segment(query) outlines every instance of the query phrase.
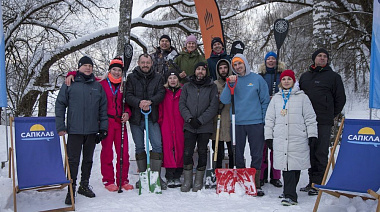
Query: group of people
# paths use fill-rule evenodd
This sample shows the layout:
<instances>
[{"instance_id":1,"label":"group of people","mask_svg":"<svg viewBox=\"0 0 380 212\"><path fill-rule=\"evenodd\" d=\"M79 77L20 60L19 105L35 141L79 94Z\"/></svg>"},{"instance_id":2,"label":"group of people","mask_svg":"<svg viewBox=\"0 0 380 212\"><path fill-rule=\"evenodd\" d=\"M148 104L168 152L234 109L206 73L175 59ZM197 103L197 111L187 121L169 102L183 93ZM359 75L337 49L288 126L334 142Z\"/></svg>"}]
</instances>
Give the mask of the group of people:
<instances>
[{"instance_id":1,"label":"group of people","mask_svg":"<svg viewBox=\"0 0 380 212\"><path fill-rule=\"evenodd\" d=\"M229 168L246 168L244 152L247 139L251 156L250 167L256 169L255 181L258 196L265 196L261 187L265 184L267 177L264 170L268 168L267 156L269 147L272 162L270 183L277 187L284 187L282 205L297 205L296 187L300 176L300 170L309 168L309 184L301 191L307 191L311 195L317 194L317 190L311 187L312 183L320 184L326 167L331 126L334 118L343 109L345 102L344 87L340 76L332 70L328 63L329 55L326 50L320 49L313 53L311 69L301 75L298 87L293 70L285 70L285 65L277 60L277 55L273 52L267 53L257 75L250 66L244 54L228 55L222 39L218 37L213 38L211 44L212 52L207 61L198 50L197 38L192 34L186 38L184 50L173 60L167 59L168 55L177 51L171 44L169 35L162 35L159 40L159 45L154 53L139 55L138 64L128 76L125 85L122 81L123 62L121 58L112 59L108 71L102 78L96 78L93 73L93 61L87 56L82 57L78 64L78 71L70 72L57 97L55 108L57 132L61 136L68 134L67 149L73 187L75 193L80 155L82 151L81 180L79 184L78 193L91 198L96 196L89 184L94 151L96 143L101 143L102 147L100 158L102 179L105 188L110 191L116 191L120 188L130 190L135 187L128 180L129 162L127 124L128 120L135 145L136 164L140 173L147 170L147 156L144 140L145 120L141 111L150 111L148 118L149 137L151 146L150 157L150 169L158 173L162 190L179 187L182 192L197 191L202 190L207 162L208 143L211 138L214 151L218 141L217 168L222 168L222 162L225 157L225 142L228 150ZM231 108L232 101L235 107L236 151L232 151ZM216 117L219 112L221 119L219 139L216 142ZM116 175L113 166L113 145L117 154ZM71 197L69 191L64 202L71 205ZM161 167L165 168L166 183L161 176ZM198 161L192 161L195 150L198 155ZM193 178L193 167L196 162L195 180ZM230 87L234 87L235 91L232 99ZM282 171L284 185L280 181ZM141 186L137 181L135 188Z\"/></svg>"}]
</instances>

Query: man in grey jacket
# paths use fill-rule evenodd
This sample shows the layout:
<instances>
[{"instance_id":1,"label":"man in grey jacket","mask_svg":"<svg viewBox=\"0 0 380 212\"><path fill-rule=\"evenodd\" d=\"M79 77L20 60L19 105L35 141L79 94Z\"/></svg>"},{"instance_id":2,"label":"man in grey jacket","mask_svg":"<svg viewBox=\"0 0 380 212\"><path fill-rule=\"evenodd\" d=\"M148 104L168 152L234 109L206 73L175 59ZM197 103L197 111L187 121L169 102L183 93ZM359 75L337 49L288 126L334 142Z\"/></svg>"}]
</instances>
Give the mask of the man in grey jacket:
<instances>
[{"instance_id":1,"label":"man in grey jacket","mask_svg":"<svg viewBox=\"0 0 380 212\"><path fill-rule=\"evenodd\" d=\"M181 114L185 121L184 130L185 143L184 148L184 182L181 187L181 192L188 192L192 186L193 182L192 178L193 160L193 155L195 146L197 143L198 153L198 162L193 191L195 192L202 189L203 185L203 180L207 162L207 146L210 137L214 130L213 119L217 113L219 103L217 86L213 82L211 77L207 76L207 66L205 62L200 62L195 65L194 74L187 79L190 81L183 86L179 104L179 107Z\"/></svg>"},{"instance_id":2,"label":"man in grey jacket","mask_svg":"<svg viewBox=\"0 0 380 212\"><path fill-rule=\"evenodd\" d=\"M60 90L55 103L56 125L57 132L61 137L68 133L67 151L71 177L73 181L73 191L75 192L80 157L83 147L83 156L81 168L81 181L78 189L78 193L91 198L95 197L94 193L89 187L89 180L91 172L93 160L93 155L96 144L98 142L107 136L108 123L107 110L107 100L106 95L100 83L97 82L93 74L93 62L89 57L85 56L79 60L78 67L78 72L74 79L75 83L68 87L64 83ZM71 205L71 199L69 191L64 202ZM67 107L67 123L65 123L65 117Z\"/></svg>"}]
</instances>

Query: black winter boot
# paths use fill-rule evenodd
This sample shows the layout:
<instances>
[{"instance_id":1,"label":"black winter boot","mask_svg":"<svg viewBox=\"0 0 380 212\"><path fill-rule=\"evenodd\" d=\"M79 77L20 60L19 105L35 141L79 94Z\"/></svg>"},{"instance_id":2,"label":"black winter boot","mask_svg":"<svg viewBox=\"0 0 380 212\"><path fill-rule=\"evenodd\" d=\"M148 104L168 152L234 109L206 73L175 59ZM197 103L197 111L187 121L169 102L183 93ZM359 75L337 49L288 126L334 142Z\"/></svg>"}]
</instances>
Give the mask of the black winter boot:
<instances>
[{"instance_id":1,"label":"black winter boot","mask_svg":"<svg viewBox=\"0 0 380 212\"><path fill-rule=\"evenodd\" d=\"M151 152L150 154L151 170L153 171L157 171L159 173L159 177L161 186L161 190L167 190L167 184L161 177L161 173L162 159L163 155L164 154L160 153Z\"/></svg>"},{"instance_id":2,"label":"black winter boot","mask_svg":"<svg viewBox=\"0 0 380 212\"><path fill-rule=\"evenodd\" d=\"M192 191L194 192L198 192L197 191L202 189L203 187L203 183L205 171L206 167L199 167L201 168L197 168L195 177L194 184Z\"/></svg>"},{"instance_id":3,"label":"black winter boot","mask_svg":"<svg viewBox=\"0 0 380 212\"><path fill-rule=\"evenodd\" d=\"M81 184L80 185L78 189L78 193L90 198L92 198L96 196L94 192L93 192L89 186L89 182L87 181L83 181L79 183Z\"/></svg>"},{"instance_id":4,"label":"black winter boot","mask_svg":"<svg viewBox=\"0 0 380 212\"><path fill-rule=\"evenodd\" d=\"M147 168L147 157L146 152L143 152L135 155L136 159L136 161L139 172L145 172ZM139 179L136 183L135 187L138 188L140 187L140 181Z\"/></svg>"},{"instance_id":5,"label":"black winter boot","mask_svg":"<svg viewBox=\"0 0 380 212\"><path fill-rule=\"evenodd\" d=\"M192 186L193 182L193 165L191 164L189 165L184 165L184 173L183 171L184 177L184 182L183 182L180 190L182 191L180 192L189 192Z\"/></svg>"},{"instance_id":6,"label":"black winter boot","mask_svg":"<svg viewBox=\"0 0 380 212\"><path fill-rule=\"evenodd\" d=\"M255 179L256 188L257 192L257 196L264 196L265 194L263 190L261 188L260 182L260 178L261 170L256 170Z\"/></svg>"},{"instance_id":7,"label":"black winter boot","mask_svg":"<svg viewBox=\"0 0 380 212\"><path fill-rule=\"evenodd\" d=\"M70 190L70 187L68 187L68 192L66 196L65 203L65 204L70 205L72 205ZM76 185L73 184L72 186L73 190L73 194L74 202L75 204L75 197Z\"/></svg>"}]
</instances>

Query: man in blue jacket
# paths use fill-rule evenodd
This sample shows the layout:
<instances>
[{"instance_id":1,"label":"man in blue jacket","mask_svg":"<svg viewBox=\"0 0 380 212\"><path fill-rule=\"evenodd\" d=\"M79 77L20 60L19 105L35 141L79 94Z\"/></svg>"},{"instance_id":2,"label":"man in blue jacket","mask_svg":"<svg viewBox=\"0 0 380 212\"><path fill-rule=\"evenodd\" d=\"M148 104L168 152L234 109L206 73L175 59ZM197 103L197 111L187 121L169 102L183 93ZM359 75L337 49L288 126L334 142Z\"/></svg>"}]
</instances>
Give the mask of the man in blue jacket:
<instances>
[{"instance_id":1,"label":"man in blue jacket","mask_svg":"<svg viewBox=\"0 0 380 212\"><path fill-rule=\"evenodd\" d=\"M57 132L61 137L68 133L67 151L71 177L73 181L73 191L75 192L77 176L81 153L83 147L83 155L81 169L81 181L78 189L78 193L90 198L95 197L95 193L89 188L89 180L91 172L93 160L93 155L96 144L98 142L107 136L108 123L107 110L107 100L106 95L100 83L97 82L93 74L93 62L89 57L85 56L79 60L78 67L78 71L74 79L75 83L72 83L69 87L64 83L61 88L57 97L55 105L56 123ZM71 197L69 191L66 197L65 203L71 205ZM67 107L67 123L65 123L65 117Z\"/></svg>"},{"instance_id":2,"label":"man in blue jacket","mask_svg":"<svg viewBox=\"0 0 380 212\"><path fill-rule=\"evenodd\" d=\"M260 75L253 73L247 60L243 54L236 54L232 60L232 68L236 75L228 76L231 84L236 83L234 98L236 119L235 121L236 137L236 168L245 168L244 152L247 136L250 148L251 160L250 167L256 169L255 179L258 197L264 195L259 182L260 178L263 148L264 146L264 130L265 114L270 100L268 87L264 79ZM229 87L226 86L221 95L220 99L223 104L231 104L231 93Z\"/></svg>"}]
</instances>

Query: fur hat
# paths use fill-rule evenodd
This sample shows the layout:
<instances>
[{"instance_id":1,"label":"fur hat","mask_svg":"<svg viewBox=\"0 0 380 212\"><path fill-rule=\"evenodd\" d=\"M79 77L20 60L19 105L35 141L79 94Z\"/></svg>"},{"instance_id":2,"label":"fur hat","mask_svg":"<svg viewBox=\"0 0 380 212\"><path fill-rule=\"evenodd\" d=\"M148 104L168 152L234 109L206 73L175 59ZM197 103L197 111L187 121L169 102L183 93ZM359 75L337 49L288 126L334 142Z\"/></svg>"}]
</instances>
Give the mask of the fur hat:
<instances>
[{"instance_id":1,"label":"fur hat","mask_svg":"<svg viewBox=\"0 0 380 212\"><path fill-rule=\"evenodd\" d=\"M192 34L191 34L186 38L185 45L186 46L188 42L193 42L197 43L197 41L196 37Z\"/></svg>"},{"instance_id":2,"label":"fur hat","mask_svg":"<svg viewBox=\"0 0 380 212\"><path fill-rule=\"evenodd\" d=\"M293 79L294 83L296 82L295 75L293 71L289 69L288 70L284 70L281 74L280 77L280 81L283 77L287 76L291 77Z\"/></svg>"},{"instance_id":3,"label":"fur hat","mask_svg":"<svg viewBox=\"0 0 380 212\"><path fill-rule=\"evenodd\" d=\"M328 51L322 48L321 48L317 50L312 54L312 59L313 63L315 63L315 59L318 54L321 53L325 53L326 54L328 59L327 61L328 63L329 57L329 53L327 52Z\"/></svg>"},{"instance_id":4,"label":"fur hat","mask_svg":"<svg viewBox=\"0 0 380 212\"><path fill-rule=\"evenodd\" d=\"M89 64L93 66L93 62L91 58L87 56L84 56L79 60L78 65L78 70L82 65L86 64Z\"/></svg>"},{"instance_id":5,"label":"fur hat","mask_svg":"<svg viewBox=\"0 0 380 212\"><path fill-rule=\"evenodd\" d=\"M217 42L219 42L224 48L224 45L220 37L214 37L211 42L211 48L213 48L213 45Z\"/></svg>"},{"instance_id":6,"label":"fur hat","mask_svg":"<svg viewBox=\"0 0 380 212\"><path fill-rule=\"evenodd\" d=\"M159 40L160 41L163 39L167 39L171 45L171 38L169 36L164 34L164 35L161 36Z\"/></svg>"},{"instance_id":7,"label":"fur hat","mask_svg":"<svg viewBox=\"0 0 380 212\"><path fill-rule=\"evenodd\" d=\"M119 57L117 57L112 60L111 61L109 67L108 71L109 70L110 70L114 67L118 67L122 69L123 69L124 65L122 59Z\"/></svg>"}]
</instances>

